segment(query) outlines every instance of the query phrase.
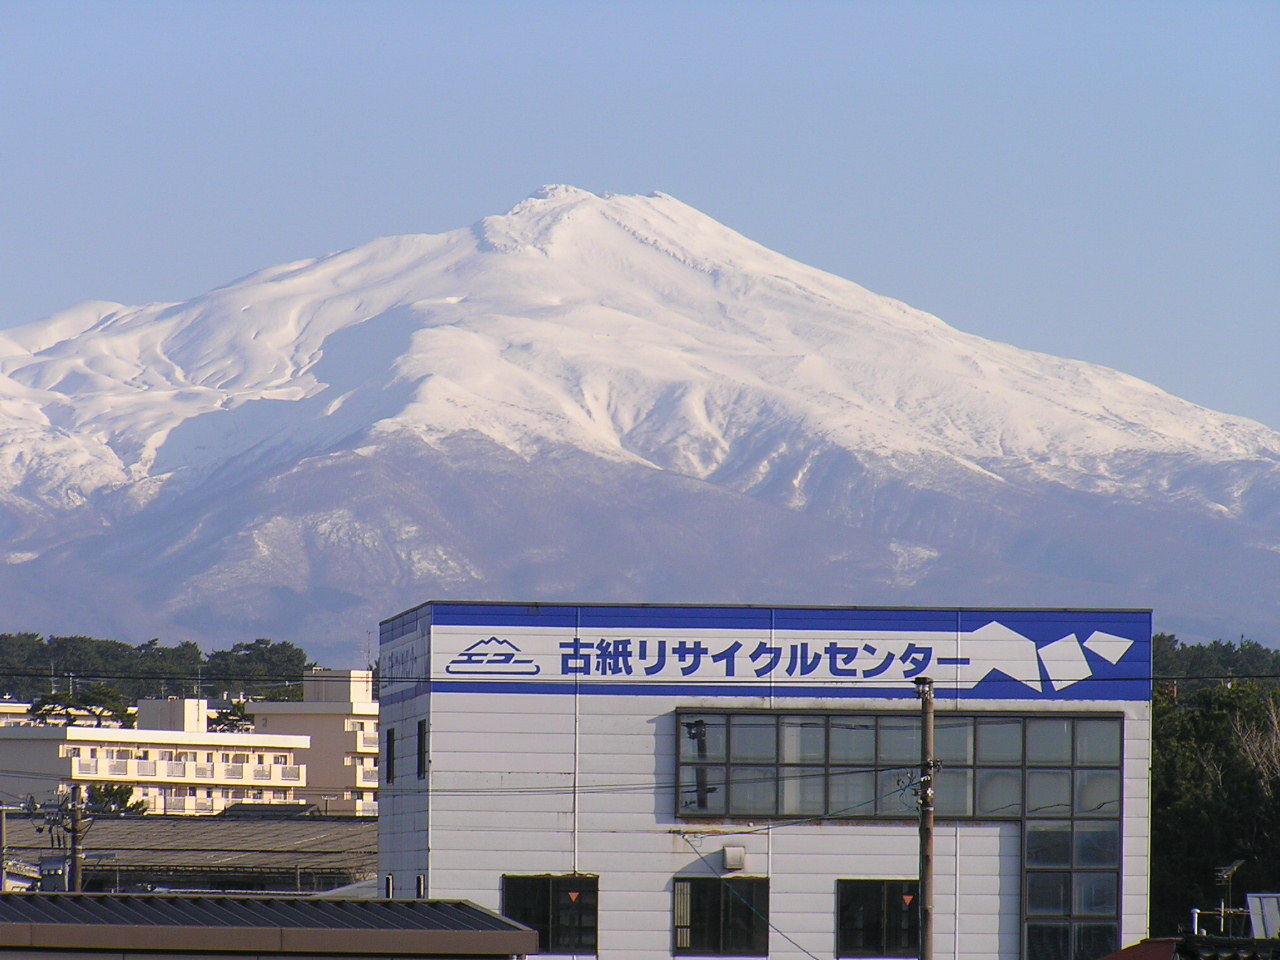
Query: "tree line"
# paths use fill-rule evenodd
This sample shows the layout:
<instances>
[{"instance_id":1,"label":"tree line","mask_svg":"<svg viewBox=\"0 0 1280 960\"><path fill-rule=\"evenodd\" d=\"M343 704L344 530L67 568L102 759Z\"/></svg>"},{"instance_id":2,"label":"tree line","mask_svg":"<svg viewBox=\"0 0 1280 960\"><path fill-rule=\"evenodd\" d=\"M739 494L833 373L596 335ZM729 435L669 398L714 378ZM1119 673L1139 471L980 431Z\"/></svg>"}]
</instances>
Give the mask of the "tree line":
<instances>
[{"instance_id":1,"label":"tree line","mask_svg":"<svg viewBox=\"0 0 1280 960\"><path fill-rule=\"evenodd\" d=\"M1273 855L1280 844L1280 653L1251 640L1185 645L1172 635L1158 634L1153 639L1154 700L1151 787L1151 935L1174 935L1180 927L1189 927L1192 907L1213 908L1225 900L1228 906L1244 907L1244 893L1280 890L1280 860ZM1218 882L1218 871L1243 860L1228 885ZM1248 929L1242 922L1235 932Z\"/></svg>"},{"instance_id":2,"label":"tree line","mask_svg":"<svg viewBox=\"0 0 1280 960\"><path fill-rule=\"evenodd\" d=\"M135 646L120 641L82 636L42 636L34 633L0 634L0 695L27 703L50 699L77 706L118 700L130 705L139 699L175 696L239 699L243 696L270 699L300 699L302 674L311 665L304 650L292 643L261 638L205 654L193 641L165 647L157 638Z\"/></svg>"}]
</instances>

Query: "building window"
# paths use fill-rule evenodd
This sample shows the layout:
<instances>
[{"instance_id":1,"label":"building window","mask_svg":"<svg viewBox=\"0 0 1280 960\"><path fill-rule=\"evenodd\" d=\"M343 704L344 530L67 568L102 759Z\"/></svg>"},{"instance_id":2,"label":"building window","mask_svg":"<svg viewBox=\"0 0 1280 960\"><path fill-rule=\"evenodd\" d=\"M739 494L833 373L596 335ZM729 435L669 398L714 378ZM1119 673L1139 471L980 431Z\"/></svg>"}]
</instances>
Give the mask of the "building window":
<instances>
[{"instance_id":1,"label":"building window","mask_svg":"<svg viewBox=\"0 0 1280 960\"><path fill-rule=\"evenodd\" d=\"M721 956L766 956L768 952L768 880L764 878L697 877L693 878L676 878L673 883L674 901L673 905L674 953L684 955Z\"/></svg>"},{"instance_id":2,"label":"building window","mask_svg":"<svg viewBox=\"0 0 1280 960\"><path fill-rule=\"evenodd\" d=\"M680 817L913 818L918 814L914 783L919 762L919 716L904 714L808 714L677 712L677 812ZM943 764L936 778L936 813L939 818L1022 819L1050 816L1119 819L1122 721L1117 717L1026 718L996 715L950 715L937 718L935 730L936 758Z\"/></svg>"},{"instance_id":3,"label":"building window","mask_svg":"<svg viewBox=\"0 0 1280 960\"><path fill-rule=\"evenodd\" d=\"M1031 960L1070 960L1075 957L1104 955L1118 949L1121 857L1120 786L1121 741L1119 724L1106 719L1043 717L1026 719L1026 820L1023 843L1026 956Z\"/></svg>"},{"instance_id":4,"label":"building window","mask_svg":"<svg viewBox=\"0 0 1280 960\"><path fill-rule=\"evenodd\" d=\"M1123 719L1113 715L947 713L935 719L935 758L942 763L936 775L935 810L938 819L1012 820L1023 827L1022 886L1024 952L1028 960L1070 960L1077 956L1105 954L1118 948L1121 878ZM677 763L676 812L681 818L805 819L914 818L918 813L915 789L920 749L919 716L913 712L847 713L680 710L676 714Z\"/></svg>"},{"instance_id":5,"label":"building window","mask_svg":"<svg viewBox=\"0 0 1280 960\"><path fill-rule=\"evenodd\" d=\"M385 782L388 784L393 784L395 779L395 731L393 727L386 730L385 743L385 750L386 756L384 765L385 775Z\"/></svg>"},{"instance_id":6,"label":"building window","mask_svg":"<svg viewBox=\"0 0 1280 960\"><path fill-rule=\"evenodd\" d=\"M919 925L918 882L914 880L837 880L837 957L916 957L919 949Z\"/></svg>"},{"instance_id":7,"label":"building window","mask_svg":"<svg viewBox=\"0 0 1280 960\"><path fill-rule=\"evenodd\" d=\"M425 779L427 774L427 722L424 718L417 721L416 731L417 737L416 745L417 765L416 773L419 780Z\"/></svg>"},{"instance_id":8,"label":"building window","mask_svg":"<svg viewBox=\"0 0 1280 960\"><path fill-rule=\"evenodd\" d=\"M539 952L546 954L595 954L597 950L597 924L598 878L594 876L574 875L541 875L537 876L502 876L502 914L537 931L539 939Z\"/></svg>"}]
</instances>

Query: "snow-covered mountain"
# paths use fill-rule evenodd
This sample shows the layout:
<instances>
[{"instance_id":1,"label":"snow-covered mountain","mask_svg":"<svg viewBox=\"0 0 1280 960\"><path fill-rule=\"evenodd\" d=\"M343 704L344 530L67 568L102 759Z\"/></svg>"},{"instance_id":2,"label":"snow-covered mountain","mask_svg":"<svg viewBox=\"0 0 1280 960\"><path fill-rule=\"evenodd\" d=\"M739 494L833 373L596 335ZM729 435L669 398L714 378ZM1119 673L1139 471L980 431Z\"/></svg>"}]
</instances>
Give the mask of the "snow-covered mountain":
<instances>
[{"instance_id":1,"label":"snow-covered mountain","mask_svg":"<svg viewBox=\"0 0 1280 960\"><path fill-rule=\"evenodd\" d=\"M381 239L352 250L266 269L185 303L132 307L93 301L0 335L0 592L5 630L92 633L137 642L156 636L221 644L261 636L293 640L332 664L359 662L378 620L428 598L795 603L1154 606L1159 626L1193 638L1241 635L1280 643L1280 432L1188 403L1121 372L968 336L933 317L765 249L669 196L604 196L558 185L465 230Z\"/></svg>"}]
</instances>

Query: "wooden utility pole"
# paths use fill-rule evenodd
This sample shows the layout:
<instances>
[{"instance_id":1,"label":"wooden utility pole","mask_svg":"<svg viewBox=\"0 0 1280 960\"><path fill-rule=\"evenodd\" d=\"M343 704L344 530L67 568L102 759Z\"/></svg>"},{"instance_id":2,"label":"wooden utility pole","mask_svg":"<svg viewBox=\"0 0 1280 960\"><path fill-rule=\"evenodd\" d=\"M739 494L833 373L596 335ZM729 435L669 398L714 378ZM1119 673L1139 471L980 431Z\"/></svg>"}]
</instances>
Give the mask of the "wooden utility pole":
<instances>
[{"instance_id":1,"label":"wooden utility pole","mask_svg":"<svg viewBox=\"0 0 1280 960\"><path fill-rule=\"evenodd\" d=\"M83 816L82 786L75 783L72 787L69 816L70 856L68 889L72 892L78 893L82 891L82 868L83 852L82 848Z\"/></svg>"},{"instance_id":2,"label":"wooden utility pole","mask_svg":"<svg viewBox=\"0 0 1280 960\"><path fill-rule=\"evenodd\" d=\"M919 796L919 876L918 881L920 960L933 960L933 840L934 826L934 700L933 681L927 677L919 677L914 680L921 703L921 762Z\"/></svg>"}]
</instances>

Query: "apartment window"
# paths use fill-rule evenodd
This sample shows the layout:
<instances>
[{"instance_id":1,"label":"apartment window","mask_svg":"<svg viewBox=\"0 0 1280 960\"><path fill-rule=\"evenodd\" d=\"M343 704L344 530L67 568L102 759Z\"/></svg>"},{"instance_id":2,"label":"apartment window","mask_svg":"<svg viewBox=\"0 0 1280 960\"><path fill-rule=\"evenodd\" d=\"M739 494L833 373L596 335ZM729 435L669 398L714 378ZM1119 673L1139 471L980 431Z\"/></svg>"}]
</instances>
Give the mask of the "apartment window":
<instances>
[{"instance_id":1,"label":"apartment window","mask_svg":"<svg viewBox=\"0 0 1280 960\"><path fill-rule=\"evenodd\" d=\"M427 723L426 719L419 719L416 726L416 737L417 778L421 780L426 778L427 772Z\"/></svg>"},{"instance_id":2,"label":"apartment window","mask_svg":"<svg viewBox=\"0 0 1280 960\"><path fill-rule=\"evenodd\" d=\"M388 784L393 784L395 780L395 731L393 727L386 730L385 743L385 752L386 754L384 766L385 774L385 782Z\"/></svg>"},{"instance_id":3,"label":"apartment window","mask_svg":"<svg viewBox=\"0 0 1280 960\"><path fill-rule=\"evenodd\" d=\"M919 949L919 925L918 882L914 880L851 880L837 880L837 957L916 957Z\"/></svg>"},{"instance_id":4,"label":"apartment window","mask_svg":"<svg viewBox=\"0 0 1280 960\"><path fill-rule=\"evenodd\" d=\"M682 955L725 956L766 956L768 952L768 880L764 878L678 877L673 881L673 905L674 953Z\"/></svg>"},{"instance_id":5,"label":"apartment window","mask_svg":"<svg viewBox=\"0 0 1280 960\"><path fill-rule=\"evenodd\" d=\"M535 876L503 876L502 881L502 913L509 918L538 931L540 954L596 954L597 948L598 877L575 875L539 875Z\"/></svg>"}]
</instances>

